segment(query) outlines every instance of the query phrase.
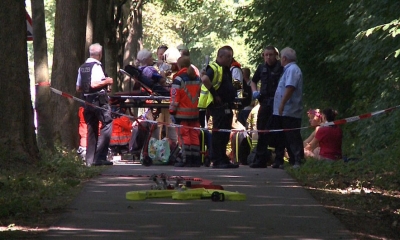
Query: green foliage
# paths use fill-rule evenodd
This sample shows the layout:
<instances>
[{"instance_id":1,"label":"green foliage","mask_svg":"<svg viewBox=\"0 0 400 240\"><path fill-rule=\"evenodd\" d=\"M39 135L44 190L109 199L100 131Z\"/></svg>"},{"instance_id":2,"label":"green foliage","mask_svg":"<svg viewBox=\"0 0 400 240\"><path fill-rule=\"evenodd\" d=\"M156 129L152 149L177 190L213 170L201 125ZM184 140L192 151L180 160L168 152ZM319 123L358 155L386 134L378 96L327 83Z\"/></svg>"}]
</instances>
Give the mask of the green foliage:
<instances>
[{"instance_id":1,"label":"green foliage","mask_svg":"<svg viewBox=\"0 0 400 240\"><path fill-rule=\"evenodd\" d=\"M279 1L267 0L254 0L251 4L244 6L238 10L235 26L239 29L239 34L247 34L246 42L251 48L254 53L259 53L264 46L271 44L281 48L289 46L296 50L299 64L303 72L304 80L304 108L324 108L331 107L339 111L339 118L349 117L380 110L399 105L399 62L396 58L400 53L399 22L398 11L400 2L394 0L376 1L354 1L346 0L333 2L329 0L313 1L303 0L295 1L283 0ZM343 125L344 135L344 152L349 155L364 157L370 157L382 150L387 150L395 147L399 134L399 120L397 110L387 114L383 114L369 119ZM255 63L261 61L259 54L252 54L251 61ZM390 157L391 151L384 151L385 156Z\"/></svg>"},{"instance_id":2,"label":"green foliage","mask_svg":"<svg viewBox=\"0 0 400 240\"><path fill-rule=\"evenodd\" d=\"M98 174L102 168L88 168L84 166L81 160L77 157L75 152L69 152L64 149L57 149L56 153L52 153L48 152L42 153L41 160L37 165L22 166L14 165L8 169L2 168L0 171L0 188L1 192L0 199L0 219L3 224L9 224L19 219L34 218L39 217L40 213L50 212L54 210L65 206L68 202L72 193L76 191L81 182Z\"/></svg>"},{"instance_id":3,"label":"green foliage","mask_svg":"<svg viewBox=\"0 0 400 240\"><path fill-rule=\"evenodd\" d=\"M150 49L155 49L162 44L173 47L183 43L188 47L191 53L192 62L199 67L203 64L205 56L209 55L213 60L216 54L216 50L223 45L232 45L235 51L235 55L238 60L245 65L248 65L248 53L243 41L243 37L239 36L232 25L235 8L231 0L222 1L216 0L204 1L188 0L172 1L152 1L144 6L143 16L144 34L144 47Z\"/></svg>"}]
</instances>

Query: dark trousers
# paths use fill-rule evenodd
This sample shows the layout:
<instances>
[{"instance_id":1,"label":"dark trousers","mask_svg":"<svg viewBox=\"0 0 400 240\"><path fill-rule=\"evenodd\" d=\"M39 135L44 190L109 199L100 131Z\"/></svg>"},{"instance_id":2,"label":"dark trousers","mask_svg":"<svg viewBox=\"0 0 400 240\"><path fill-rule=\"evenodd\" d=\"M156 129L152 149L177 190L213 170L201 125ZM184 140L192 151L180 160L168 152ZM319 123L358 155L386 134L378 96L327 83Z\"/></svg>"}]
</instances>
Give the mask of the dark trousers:
<instances>
[{"instance_id":1,"label":"dark trousers","mask_svg":"<svg viewBox=\"0 0 400 240\"><path fill-rule=\"evenodd\" d=\"M242 109L238 112L237 119L243 126L247 128L247 119L251 111L251 109Z\"/></svg>"},{"instance_id":2,"label":"dark trousers","mask_svg":"<svg viewBox=\"0 0 400 240\"><path fill-rule=\"evenodd\" d=\"M112 120L110 106L106 103L105 96L90 96L86 97L86 101L98 106L102 107L104 109L98 109L91 106L85 106L84 114L84 118L87 125L87 139L86 160L87 164L91 165L96 162L100 162L102 160L106 160L112 131ZM99 122L101 122L100 135L99 134Z\"/></svg>"},{"instance_id":3,"label":"dark trousers","mask_svg":"<svg viewBox=\"0 0 400 240\"><path fill-rule=\"evenodd\" d=\"M290 156L292 163L296 164L300 164L301 160L304 155L303 141L301 136L300 129L296 129L298 130L282 131L269 134L273 140L275 144L275 152L276 154L275 159L275 163L280 165L284 163L284 158L285 148L287 148ZM293 129L301 127L301 119L292 117L282 116L273 115L269 124L268 125L268 129Z\"/></svg>"},{"instance_id":4,"label":"dark trousers","mask_svg":"<svg viewBox=\"0 0 400 240\"><path fill-rule=\"evenodd\" d=\"M272 140L270 133L260 132L258 132L258 139L256 151L256 163L259 163L264 164L269 161L271 157L271 153L268 149L268 146L273 146L275 145ZM257 130L266 130L268 129L268 125L271 120L273 109L272 105L265 102L261 102L257 117Z\"/></svg>"},{"instance_id":5,"label":"dark trousers","mask_svg":"<svg viewBox=\"0 0 400 240\"><path fill-rule=\"evenodd\" d=\"M229 141L230 136L230 132L212 131L212 160L215 165L221 164L225 164L229 162L229 159L226 154L226 147ZM218 106L211 104L208 109L213 120L213 129L231 129L232 127L233 113L231 107L227 104L225 104Z\"/></svg>"},{"instance_id":6,"label":"dark trousers","mask_svg":"<svg viewBox=\"0 0 400 240\"><path fill-rule=\"evenodd\" d=\"M206 109L199 109L199 119L200 127L203 128L207 128L207 125L209 118L208 114Z\"/></svg>"}]
</instances>

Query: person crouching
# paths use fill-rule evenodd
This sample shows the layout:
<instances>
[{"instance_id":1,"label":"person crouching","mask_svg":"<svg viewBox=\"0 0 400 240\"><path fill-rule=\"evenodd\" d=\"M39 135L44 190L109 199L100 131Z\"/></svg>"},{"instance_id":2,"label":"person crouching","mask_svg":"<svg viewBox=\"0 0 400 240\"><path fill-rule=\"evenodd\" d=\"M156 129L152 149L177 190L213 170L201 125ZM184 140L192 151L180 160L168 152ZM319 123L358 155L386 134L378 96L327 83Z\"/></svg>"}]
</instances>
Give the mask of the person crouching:
<instances>
[{"instance_id":1,"label":"person crouching","mask_svg":"<svg viewBox=\"0 0 400 240\"><path fill-rule=\"evenodd\" d=\"M186 56L183 56L178 59L177 63L179 71L173 76L173 81L170 94L171 98L169 110L173 122L182 125L182 127L177 128L178 140L182 148L182 152L181 159L177 159L175 166L180 167L188 166L191 167L200 167L201 163L199 133L200 133L199 129L194 129L194 127L200 127L199 118L199 112L197 106L200 93L201 80L191 65L190 58Z\"/></svg>"}]
</instances>

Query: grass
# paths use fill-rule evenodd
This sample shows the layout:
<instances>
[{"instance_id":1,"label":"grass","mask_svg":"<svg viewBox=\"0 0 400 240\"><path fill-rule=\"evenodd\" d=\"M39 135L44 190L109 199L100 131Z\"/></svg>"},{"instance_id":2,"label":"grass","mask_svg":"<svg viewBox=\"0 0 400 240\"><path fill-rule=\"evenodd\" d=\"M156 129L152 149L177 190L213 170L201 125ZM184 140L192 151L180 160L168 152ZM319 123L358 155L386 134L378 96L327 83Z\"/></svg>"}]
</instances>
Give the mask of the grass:
<instances>
[{"instance_id":1,"label":"grass","mask_svg":"<svg viewBox=\"0 0 400 240\"><path fill-rule=\"evenodd\" d=\"M356 161L351 161L346 163L342 161L332 163L308 159L300 169L286 168L289 174L296 179L305 187L309 189L311 194L323 205L331 212L354 234L357 239L400 239L400 161L396 158L372 158Z\"/></svg>"},{"instance_id":2,"label":"grass","mask_svg":"<svg viewBox=\"0 0 400 240\"><path fill-rule=\"evenodd\" d=\"M36 228L46 227L55 220L55 216L65 208L80 190L83 182L99 174L103 168L88 168L84 166L82 160L77 157L75 151L66 151L62 149L58 149L55 153L42 153L42 160L37 164L14 164L10 166L3 166L0 170L0 237L6 235L6 238L26 238L25 232L35 231Z\"/></svg>"}]
</instances>

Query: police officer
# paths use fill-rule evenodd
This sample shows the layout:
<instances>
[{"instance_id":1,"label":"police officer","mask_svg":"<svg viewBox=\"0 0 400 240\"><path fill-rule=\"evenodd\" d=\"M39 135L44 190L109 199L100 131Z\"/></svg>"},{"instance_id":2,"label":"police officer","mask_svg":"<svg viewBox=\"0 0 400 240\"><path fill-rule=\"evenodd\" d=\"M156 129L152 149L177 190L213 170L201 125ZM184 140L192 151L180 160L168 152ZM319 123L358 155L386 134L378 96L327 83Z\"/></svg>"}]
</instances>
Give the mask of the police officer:
<instances>
[{"instance_id":1,"label":"police officer","mask_svg":"<svg viewBox=\"0 0 400 240\"><path fill-rule=\"evenodd\" d=\"M236 96L236 90L233 86L232 81L232 76L230 69L233 57L233 49L229 46L224 46L218 50L216 62L211 63L207 66L205 74L201 78L203 85L201 89L198 108L207 108L213 119L213 129L231 129L233 117L232 106ZM240 165L232 164L226 154L226 147L229 141L230 132L213 131L212 136L212 156L213 168L236 168ZM208 95L212 94L212 98Z\"/></svg>"},{"instance_id":2,"label":"police officer","mask_svg":"<svg viewBox=\"0 0 400 240\"><path fill-rule=\"evenodd\" d=\"M84 100L103 109L99 109L85 104L84 114L84 118L87 125L87 138L86 161L87 166L113 165L113 163L106 160L112 129L112 120L110 107L108 103L108 98L106 89L108 85L112 85L113 79L105 76L100 60L102 59L102 46L97 43L90 45L89 50L90 56L83 65L79 68L76 86L76 90L79 92L83 92ZM100 137L99 134L99 120L101 122Z\"/></svg>"},{"instance_id":3,"label":"police officer","mask_svg":"<svg viewBox=\"0 0 400 240\"><path fill-rule=\"evenodd\" d=\"M267 130L267 124L273 113L274 96L278 85L279 80L283 72L283 68L278 60L279 52L274 46L267 46L263 52L264 63L259 65L252 79L251 84L253 99L259 99L260 106L257 117L257 130ZM268 133L261 133L260 131L256 151L256 160L248 167L255 168L267 168L267 162L271 156L267 146L272 144ZM261 86L259 90L257 88L258 81L261 81Z\"/></svg>"}]
</instances>

